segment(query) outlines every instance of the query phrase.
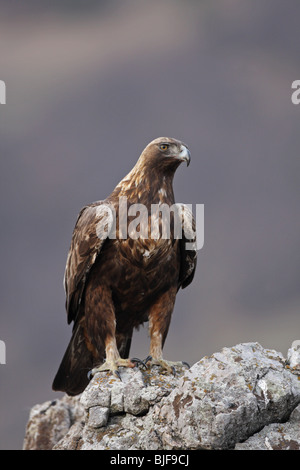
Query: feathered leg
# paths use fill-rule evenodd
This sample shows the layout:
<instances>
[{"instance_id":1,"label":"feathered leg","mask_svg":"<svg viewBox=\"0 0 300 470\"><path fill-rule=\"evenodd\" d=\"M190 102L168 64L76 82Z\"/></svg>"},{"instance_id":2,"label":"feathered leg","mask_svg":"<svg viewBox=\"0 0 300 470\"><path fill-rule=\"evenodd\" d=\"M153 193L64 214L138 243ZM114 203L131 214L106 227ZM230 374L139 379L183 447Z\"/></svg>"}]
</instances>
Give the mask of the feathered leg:
<instances>
[{"instance_id":1,"label":"feathered leg","mask_svg":"<svg viewBox=\"0 0 300 470\"><path fill-rule=\"evenodd\" d=\"M151 307L149 314L150 349L150 354L145 362L151 365L159 365L169 373L175 373L175 366L189 365L186 362L173 362L164 360L162 351L167 335L170 323L171 317L174 307L177 290L176 288L171 288L159 297L158 301Z\"/></svg>"},{"instance_id":2,"label":"feathered leg","mask_svg":"<svg viewBox=\"0 0 300 470\"><path fill-rule=\"evenodd\" d=\"M121 357L117 346L116 335L116 322L114 306L110 288L106 286L99 286L97 279L92 278L90 281L86 291L85 299L86 311L85 309L86 330L90 340L96 349L100 351L105 350L105 362L90 371L89 376L93 375L97 372L110 371L115 375L120 378L118 367L128 367L133 368L137 364L129 359Z\"/></svg>"}]
</instances>

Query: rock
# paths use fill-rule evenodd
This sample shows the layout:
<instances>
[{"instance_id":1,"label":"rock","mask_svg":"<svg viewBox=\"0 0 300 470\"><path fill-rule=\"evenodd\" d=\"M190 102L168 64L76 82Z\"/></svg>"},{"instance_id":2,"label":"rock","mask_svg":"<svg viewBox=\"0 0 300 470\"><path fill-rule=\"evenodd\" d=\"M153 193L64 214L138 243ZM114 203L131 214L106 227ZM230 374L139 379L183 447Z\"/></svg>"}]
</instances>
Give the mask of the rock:
<instances>
[{"instance_id":1,"label":"rock","mask_svg":"<svg viewBox=\"0 0 300 470\"><path fill-rule=\"evenodd\" d=\"M109 373L97 373L81 396L80 401L86 412L85 426L81 429L80 440L78 440L78 427L75 431L75 440L72 427L66 436L56 444L54 450L70 450L69 440L72 436L72 447L77 438L77 448L82 450L127 449L147 449L154 444L149 442L150 431L145 421L150 409L157 404L177 386L179 378L184 374L185 368L177 369L177 377L161 374L159 367L153 367L152 371L136 369L121 369L121 381ZM160 448L160 442L153 448ZM150 421L149 426L153 425Z\"/></svg>"},{"instance_id":2,"label":"rock","mask_svg":"<svg viewBox=\"0 0 300 470\"><path fill-rule=\"evenodd\" d=\"M31 410L26 428L26 432L23 444L23 450L51 450L55 444L61 440L67 433L74 423L78 423L84 420L85 409L80 402L80 397L72 397L64 396L61 400L49 401L39 405L35 405Z\"/></svg>"},{"instance_id":3,"label":"rock","mask_svg":"<svg viewBox=\"0 0 300 470\"><path fill-rule=\"evenodd\" d=\"M266 426L259 432L252 436L243 443L236 444L235 450L300 450L300 405L292 412L292 413L288 422L284 423L276 423Z\"/></svg>"},{"instance_id":4,"label":"rock","mask_svg":"<svg viewBox=\"0 0 300 470\"><path fill-rule=\"evenodd\" d=\"M287 363L290 367L291 368L291 372L298 374L300 374L300 341L298 340L297 340L293 342L291 347L288 351L287 356Z\"/></svg>"},{"instance_id":5,"label":"rock","mask_svg":"<svg viewBox=\"0 0 300 470\"><path fill-rule=\"evenodd\" d=\"M285 361L282 355L276 351L263 349L258 343L248 343L229 348L224 348L221 353L216 353L203 359L192 367L179 382L177 387L156 411L157 416L168 423L168 430L162 437L164 447L171 448L196 449L228 449L233 447L236 442L242 441L269 423L285 420L300 401L300 381L285 368Z\"/></svg>"},{"instance_id":6,"label":"rock","mask_svg":"<svg viewBox=\"0 0 300 470\"><path fill-rule=\"evenodd\" d=\"M29 417L24 444L25 449L46 449L68 450L72 449L97 450L109 449L114 450L230 449L263 448L296 448L300 443L299 427L300 417L300 380L287 363L282 354L273 350L265 349L259 343L244 343L203 358L188 370L184 367L178 368L176 376L166 375L156 366L150 370L121 368L121 381L108 373L96 374L80 397L66 397L51 404L50 402L34 407Z\"/></svg>"}]
</instances>

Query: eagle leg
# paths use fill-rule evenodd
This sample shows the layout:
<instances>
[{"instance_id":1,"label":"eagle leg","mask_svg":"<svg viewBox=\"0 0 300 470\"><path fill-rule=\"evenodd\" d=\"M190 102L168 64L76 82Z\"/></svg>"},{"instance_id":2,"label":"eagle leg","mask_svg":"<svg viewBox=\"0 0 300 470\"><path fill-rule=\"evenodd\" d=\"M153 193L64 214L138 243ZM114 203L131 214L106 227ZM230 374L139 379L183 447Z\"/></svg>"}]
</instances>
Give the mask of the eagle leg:
<instances>
[{"instance_id":1,"label":"eagle leg","mask_svg":"<svg viewBox=\"0 0 300 470\"><path fill-rule=\"evenodd\" d=\"M99 372L109 371L115 376L121 379L120 374L118 370L119 367L125 367L134 368L136 365L137 359L132 360L128 359L121 358L118 351L115 338L114 337L106 340L106 358L105 362L101 365L92 369L88 374L90 378Z\"/></svg>"},{"instance_id":2,"label":"eagle leg","mask_svg":"<svg viewBox=\"0 0 300 470\"><path fill-rule=\"evenodd\" d=\"M107 360L100 366L94 368L90 371L88 375L89 377L90 378L99 372L110 371L113 375L117 377L121 380L121 378L120 374L118 370L119 367L125 367L134 368L136 364L129 359L125 359L119 358L115 360Z\"/></svg>"},{"instance_id":3,"label":"eagle leg","mask_svg":"<svg viewBox=\"0 0 300 470\"><path fill-rule=\"evenodd\" d=\"M144 362L149 364L149 366L157 365L171 374L175 375L175 367L189 366L186 362L175 362L164 360L162 352L164 343L167 335L175 300L177 290L174 286L161 295L155 304L151 308L149 312L149 326L151 342L150 343L150 354Z\"/></svg>"}]
</instances>

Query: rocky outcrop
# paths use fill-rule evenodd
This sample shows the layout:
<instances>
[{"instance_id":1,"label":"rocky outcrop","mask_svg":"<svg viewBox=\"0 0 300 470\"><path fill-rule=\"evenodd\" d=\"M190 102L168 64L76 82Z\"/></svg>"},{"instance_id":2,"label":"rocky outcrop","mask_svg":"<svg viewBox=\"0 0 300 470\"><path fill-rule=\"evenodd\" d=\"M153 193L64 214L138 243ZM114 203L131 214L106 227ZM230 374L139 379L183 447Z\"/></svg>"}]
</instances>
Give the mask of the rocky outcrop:
<instances>
[{"instance_id":1,"label":"rocky outcrop","mask_svg":"<svg viewBox=\"0 0 300 470\"><path fill-rule=\"evenodd\" d=\"M300 360L300 342L295 341L286 360L280 352L263 348L259 343L247 343L228 348L200 360L189 369L183 368L177 370L176 376L164 375L158 367L153 367L151 371L140 368L120 370L122 381L106 373L97 374L80 397L65 397L60 400L37 405L31 410L24 442L24 449L93 450L140 450L245 449L300 449Z\"/></svg>"}]
</instances>

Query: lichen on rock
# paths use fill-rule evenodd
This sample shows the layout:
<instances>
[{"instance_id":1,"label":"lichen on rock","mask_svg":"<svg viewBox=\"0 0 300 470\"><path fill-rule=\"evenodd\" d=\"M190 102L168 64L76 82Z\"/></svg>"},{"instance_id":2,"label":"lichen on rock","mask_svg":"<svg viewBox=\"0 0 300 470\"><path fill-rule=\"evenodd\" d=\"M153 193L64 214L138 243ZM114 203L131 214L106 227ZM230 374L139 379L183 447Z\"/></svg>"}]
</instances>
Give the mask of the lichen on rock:
<instances>
[{"instance_id":1,"label":"lichen on rock","mask_svg":"<svg viewBox=\"0 0 300 470\"><path fill-rule=\"evenodd\" d=\"M249 448L255 436L262 432L265 448L280 446L292 449L300 445L300 433L292 431L300 425L300 412L296 412L300 399L300 383L297 367L293 366L293 371L281 353L263 348L259 343L243 343L203 358L188 370L184 367L177 369L175 376L162 373L156 365L150 370L141 368L121 369L121 380L107 373L97 373L79 397L69 397L35 406L30 413L23 449L53 449L62 450L79 449L110 450L217 449ZM277 438L269 438L263 432L274 431L279 424L287 431Z\"/></svg>"}]
</instances>

